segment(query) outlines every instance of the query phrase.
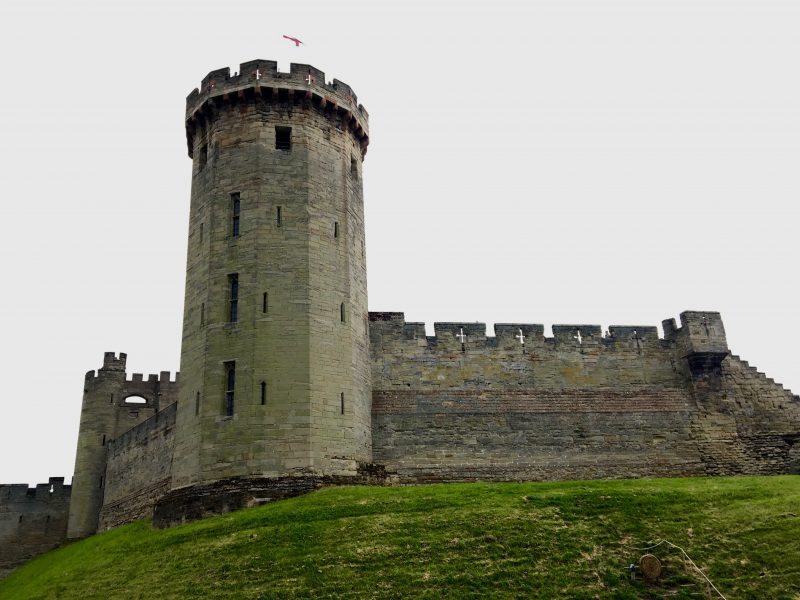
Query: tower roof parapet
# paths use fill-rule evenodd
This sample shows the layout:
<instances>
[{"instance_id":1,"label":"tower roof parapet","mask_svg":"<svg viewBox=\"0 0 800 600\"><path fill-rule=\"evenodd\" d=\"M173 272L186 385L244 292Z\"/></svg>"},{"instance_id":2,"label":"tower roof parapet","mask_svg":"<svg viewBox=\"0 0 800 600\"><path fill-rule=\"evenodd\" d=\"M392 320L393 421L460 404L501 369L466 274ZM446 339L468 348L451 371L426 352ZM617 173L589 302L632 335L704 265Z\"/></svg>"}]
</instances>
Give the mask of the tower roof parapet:
<instances>
[{"instance_id":1,"label":"tower roof parapet","mask_svg":"<svg viewBox=\"0 0 800 600\"><path fill-rule=\"evenodd\" d=\"M268 98L282 90L292 95L300 95L324 109L335 111L340 114L361 143L364 153L368 143L368 114L349 85L336 79L326 83L325 73L315 67L305 64L291 63L289 73L279 71L276 61L258 59L240 63L240 71L231 76L229 67L212 70L203 78L200 88L195 88L186 98L186 127L189 157L193 156L193 138L198 120L203 118L204 110L214 104L218 104L251 94Z\"/></svg>"}]
</instances>

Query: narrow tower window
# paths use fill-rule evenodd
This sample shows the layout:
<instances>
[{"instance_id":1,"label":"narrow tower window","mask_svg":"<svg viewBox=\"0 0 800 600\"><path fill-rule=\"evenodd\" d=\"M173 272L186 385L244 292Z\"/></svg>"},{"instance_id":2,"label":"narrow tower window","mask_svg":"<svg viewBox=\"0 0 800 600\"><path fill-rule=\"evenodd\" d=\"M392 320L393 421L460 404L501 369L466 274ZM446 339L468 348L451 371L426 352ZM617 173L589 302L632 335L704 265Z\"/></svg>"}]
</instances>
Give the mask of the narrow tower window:
<instances>
[{"instance_id":1,"label":"narrow tower window","mask_svg":"<svg viewBox=\"0 0 800 600\"><path fill-rule=\"evenodd\" d=\"M340 318L342 323L346 323L346 310L345 303L341 303L340 308Z\"/></svg>"},{"instance_id":2,"label":"narrow tower window","mask_svg":"<svg viewBox=\"0 0 800 600\"><path fill-rule=\"evenodd\" d=\"M336 222L334 222L334 238L338 238L339 236L339 225L338 221Z\"/></svg>"},{"instance_id":3,"label":"narrow tower window","mask_svg":"<svg viewBox=\"0 0 800 600\"><path fill-rule=\"evenodd\" d=\"M340 392L340 414L344 414L345 413L344 402L344 392Z\"/></svg>"},{"instance_id":4,"label":"narrow tower window","mask_svg":"<svg viewBox=\"0 0 800 600\"><path fill-rule=\"evenodd\" d=\"M199 242L201 243L203 242L204 234L204 223L200 223L199 228Z\"/></svg>"},{"instance_id":5,"label":"narrow tower window","mask_svg":"<svg viewBox=\"0 0 800 600\"><path fill-rule=\"evenodd\" d=\"M196 392L195 411L195 415L198 416L200 412L200 391Z\"/></svg>"},{"instance_id":6,"label":"narrow tower window","mask_svg":"<svg viewBox=\"0 0 800 600\"><path fill-rule=\"evenodd\" d=\"M267 394L267 385L265 381L262 381L260 385L261 391L261 405L265 405L266 404Z\"/></svg>"},{"instance_id":7,"label":"narrow tower window","mask_svg":"<svg viewBox=\"0 0 800 600\"><path fill-rule=\"evenodd\" d=\"M234 404L235 382L236 377L235 370L235 361L224 362L226 387L225 396L225 414L228 416L233 416L234 412Z\"/></svg>"},{"instance_id":8,"label":"narrow tower window","mask_svg":"<svg viewBox=\"0 0 800 600\"><path fill-rule=\"evenodd\" d=\"M201 145L198 161L199 168L202 169L206 165L207 161L208 152L208 148L207 144Z\"/></svg>"},{"instance_id":9,"label":"narrow tower window","mask_svg":"<svg viewBox=\"0 0 800 600\"><path fill-rule=\"evenodd\" d=\"M99 479L99 487L101 490L104 486L104 476L101 475Z\"/></svg>"},{"instance_id":10,"label":"narrow tower window","mask_svg":"<svg viewBox=\"0 0 800 600\"><path fill-rule=\"evenodd\" d=\"M238 295L239 291L238 274L236 273L228 275L229 287L229 322L236 322L238 319Z\"/></svg>"},{"instance_id":11,"label":"narrow tower window","mask_svg":"<svg viewBox=\"0 0 800 600\"><path fill-rule=\"evenodd\" d=\"M355 158L351 156L351 161L350 166L351 174L354 179L357 179L358 175L358 171L357 162Z\"/></svg>"},{"instance_id":12,"label":"narrow tower window","mask_svg":"<svg viewBox=\"0 0 800 600\"><path fill-rule=\"evenodd\" d=\"M262 313L266 314L267 312L268 314L268 293L264 291L262 299Z\"/></svg>"},{"instance_id":13,"label":"narrow tower window","mask_svg":"<svg viewBox=\"0 0 800 600\"><path fill-rule=\"evenodd\" d=\"M231 193L231 221L232 219L231 233L233 237L238 237L240 232L240 193Z\"/></svg>"},{"instance_id":14,"label":"narrow tower window","mask_svg":"<svg viewBox=\"0 0 800 600\"><path fill-rule=\"evenodd\" d=\"M200 325L201 327L205 325L205 304L201 302L200 317Z\"/></svg>"},{"instance_id":15,"label":"narrow tower window","mask_svg":"<svg viewBox=\"0 0 800 600\"><path fill-rule=\"evenodd\" d=\"M275 148L278 150L291 151L291 127L286 127L276 126L275 131Z\"/></svg>"},{"instance_id":16,"label":"narrow tower window","mask_svg":"<svg viewBox=\"0 0 800 600\"><path fill-rule=\"evenodd\" d=\"M103 434L102 437L101 445L104 446L106 445L106 434Z\"/></svg>"},{"instance_id":17,"label":"narrow tower window","mask_svg":"<svg viewBox=\"0 0 800 600\"><path fill-rule=\"evenodd\" d=\"M276 223L278 227L281 227L282 223L282 211L281 206L277 206L276 209Z\"/></svg>"}]
</instances>

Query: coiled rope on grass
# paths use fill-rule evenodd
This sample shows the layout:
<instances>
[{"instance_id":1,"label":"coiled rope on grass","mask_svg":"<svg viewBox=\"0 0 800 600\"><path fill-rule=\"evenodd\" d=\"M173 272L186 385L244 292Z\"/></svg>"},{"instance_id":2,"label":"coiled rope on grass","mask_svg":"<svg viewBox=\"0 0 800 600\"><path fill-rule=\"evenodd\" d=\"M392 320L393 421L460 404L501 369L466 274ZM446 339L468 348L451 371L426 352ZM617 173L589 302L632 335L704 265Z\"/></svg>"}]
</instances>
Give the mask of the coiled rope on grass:
<instances>
[{"instance_id":1,"label":"coiled rope on grass","mask_svg":"<svg viewBox=\"0 0 800 600\"><path fill-rule=\"evenodd\" d=\"M684 556L694 568L698 571L711 587L723 600L727 600L727 598L722 594L705 574L694 562L685 551L683 548L665 539L663 539L655 544L645 547L631 547L635 550L650 550L664 544L666 544L681 551Z\"/></svg>"}]
</instances>

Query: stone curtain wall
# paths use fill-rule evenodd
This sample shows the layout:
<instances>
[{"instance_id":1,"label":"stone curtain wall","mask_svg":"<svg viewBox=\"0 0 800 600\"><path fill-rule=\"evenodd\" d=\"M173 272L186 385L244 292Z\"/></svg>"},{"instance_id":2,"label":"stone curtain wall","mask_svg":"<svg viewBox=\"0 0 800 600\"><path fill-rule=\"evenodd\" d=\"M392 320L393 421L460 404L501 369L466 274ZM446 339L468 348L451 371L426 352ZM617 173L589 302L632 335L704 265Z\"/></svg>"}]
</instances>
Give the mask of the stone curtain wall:
<instances>
[{"instance_id":1,"label":"stone curtain wall","mask_svg":"<svg viewBox=\"0 0 800 600\"><path fill-rule=\"evenodd\" d=\"M693 419L692 428L697 439L707 474L765 474L800 473L800 398L735 355L728 355L722 363L719 376L702 378L695 381L693 388L698 410Z\"/></svg>"},{"instance_id":2,"label":"stone curtain wall","mask_svg":"<svg viewBox=\"0 0 800 600\"><path fill-rule=\"evenodd\" d=\"M800 400L741 359L727 353L720 321L717 346L711 347L700 337L689 337L690 325L703 324L701 313L691 313L680 328L667 321L668 339L659 339L653 326L611 327L605 336L597 325L554 326L554 338L544 338L542 325L497 324L494 337L486 337L483 324L435 324L436 336L426 338L423 324L405 323L401 313L371 313L373 460L402 482L493 480L499 481L800 472ZM288 496L344 479L227 479L194 497L189 487L167 494L176 406L172 406L110 443L104 506L100 520L102 529L151 515L154 504L160 508L162 525L247 505L259 499ZM689 367L697 351L726 351L721 363L705 359L706 370ZM199 502L200 496L214 497L223 487L226 492L216 500ZM381 482L382 472L364 481Z\"/></svg>"},{"instance_id":3,"label":"stone curtain wall","mask_svg":"<svg viewBox=\"0 0 800 600\"><path fill-rule=\"evenodd\" d=\"M625 391L603 390L440 390L378 391L374 393L373 422L375 460L404 481L491 480L502 481L610 478L687 475L703 475L703 467L690 427L691 401L685 393L679 391L632 388Z\"/></svg>"},{"instance_id":4,"label":"stone curtain wall","mask_svg":"<svg viewBox=\"0 0 800 600\"><path fill-rule=\"evenodd\" d=\"M177 404L173 404L106 443L100 530L153 515L154 509L163 525L285 497L327 485L346 483L381 483L387 479L408 482L491 480L502 481L697 475L800 473L800 399L735 355L727 353L720 322L710 321L708 337L717 336L712 347L703 337L702 312L682 317L682 328L666 323L667 339L658 339L653 327L613 327L603 336L599 327L582 325L554 326L554 338L544 338L542 325L496 325L495 337L487 337L482 324L436 324L436 336L426 338L423 324L405 323L401 313L371 313L372 394L373 465L360 465L356 477L224 479L192 492L190 488L169 491ZM0 485L0 577L26 560L60 544L65 539L71 488L57 477L30 490L26 485ZM162 403L175 400L177 381L151 393ZM118 389L124 393L140 383L128 381L122 372Z\"/></svg>"},{"instance_id":5,"label":"stone curtain wall","mask_svg":"<svg viewBox=\"0 0 800 600\"><path fill-rule=\"evenodd\" d=\"M722 324L717 313L683 313L679 329L672 320L665 322L666 339L658 339L656 327L638 326L612 327L604 334L594 325L555 325L553 338L544 338L542 325L520 324L496 325L494 337L487 337L481 323L436 323L434 337L426 337L423 323L405 323L402 313L371 313L374 460L403 481L564 479L800 472L800 400L727 351Z\"/></svg>"},{"instance_id":6,"label":"stone curtain wall","mask_svg":"<svg viewBox=\"0 0 800 600\"><path fill-rule=\"evenodd\" d=\"M63 484L65 478L50 478L48 483L29 488L27 484L15 485L0 485L0 578L31 558L58 546L66 539L67 524L71 487Z\"/></svg>"},{"instance_id":7,"label":"stone curtain wall","mask_svg":"<svg viewBox=\"0 0 800 600\"><path fill-rule=\"evenodd\" d=\"M172 458L174 449L174 430L177 404L173 404L109 443L106 473L106 485L104 503L100 514L98 530L102 530L139 519L152 517L154 503L169 490Z\"/></svg>"}]
</instances>

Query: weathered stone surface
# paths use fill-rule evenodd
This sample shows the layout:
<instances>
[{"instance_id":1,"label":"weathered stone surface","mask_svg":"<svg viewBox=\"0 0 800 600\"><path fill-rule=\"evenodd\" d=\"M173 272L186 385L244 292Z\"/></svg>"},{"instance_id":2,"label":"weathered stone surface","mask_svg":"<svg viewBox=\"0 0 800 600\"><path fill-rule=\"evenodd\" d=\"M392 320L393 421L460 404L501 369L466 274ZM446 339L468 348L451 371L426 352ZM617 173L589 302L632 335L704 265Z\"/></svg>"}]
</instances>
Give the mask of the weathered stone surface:
<instances>
[{"instance_id":1,"label":"weathered stone surface","mask_svg":"<svg viewBox=\"0 0 800 600\"><path fill-rule=\"evenodd\" d=\"M368 144L368 116L350 87L309 65L292 65L289 73L278 73L275 61L252 60L232 76L228 68L210 72L187 99L185 121L189 155L193 158L180 383L168 374L125 376L125 354L106 353L101 369L86 374L68 527L65 518L70 489L51 479L57 492L31 494L25 486L0 486L0 543L0 570L57 543L153 514L162 526L336 484L489 480L505 481L693 475L800 473L800 400L729 351L723 321L717 312L687 311L663 322L664 338L653 325L554 325L549 339L540 324L497 324L491 337L482 323L436 323L429 338L422 323L406 323L402 312L368 313L361 167ZM228 414L227 364L236 363L233 410ZM234 278L237 283L236 319L231 315ZM125 401L134 394L145 399L142 405Z\"/></svg>"},{"instance_id":2,"label":"weathered stone surface","mask_svg":"<svg viewBox=\"0 0 800 600\"><path fill-rule=\"evenodd\" d=\"M169 372L162 372L158 375L149 375L146 380L141 374L134 374L128 379L126 375L126 354L105 352L103 365L97 372L91 371L86 374L85 379L75 470L72 483L73 488L67 536L71 538L85 537L97 531L99 514L103 503L109 442L177 400L178 387L178 374L172 381ZM128 399L134 396L145 399L145 403L133 403Z\"/></svg>"},{"instance_id":3,"label":"weathered stone surface","mask_svg":"<svg viewBox=\"0 0 800 600\"><path fill-rule=\"evenodd\" d=\"M33 557L60 545L66 539L66 533L71 487L63 484L64 477L50 478L47 484L39 484L34 488L28 488L27 484L17 485L0 485L0 579L16 567Z\"/></svg>"},{"instance_id":4,"label":"weathered stone surface","mask_svg":"<svg viewBox=\"0 0 800 600\"><path fill-rule=\"evenodd\" d=\"M287 475L355 474L357 463L371 461L370 377L367 329L367 298L361 165L366 146L367 113L356 105L351 89L338 81L327 87L324 74L308 65L292 65L290 74L278 74L269 61L250 61L235 78L226 71L213 71L187 101L187 126L193 169L181 367L184 383L178 408L171 487L234 477L277 477ZM236 382L233 415L226 414L226 363L235 363ZM238 276L237 320L231 318L231 275ZM278 133L290 130L287 149L279 148ZM233 198L238 198L240 211L237 226L233 222Z\"/></svg>"},{"instance_id":5,"label":"weathered stone surface","mask_svg":"<svg viewBox=\"0 0 800 600\"><path fill-rule=\"evenodd\" d=\"M356 475L334 476L304 476L269 478L231 478L173 489L159 499L153 513L153 522L155 527L165 527L175 525L213 515L223 514L231 511L255 506L271 501L283 499L303 494L329 485L381 485L385 483L385 472L381 467L374 465L358 465Z\"/></svg>"},{"instance_id":6,"label":"weathered stone surface","mask_svg":"<svg viewBox=\"0 0 800 600\"><path fill-rule=\"evenodd\" d=\"M97 529L102 530L139 519L151 517L155 502L169 490L171 478L171 465L174 449L174 429L177 404L174 403L109 443L104 500Z\"/></svg>"},{"instance_id":7,"label":"weathered stone surface","mask_svg":"<svg viewBox=\"0 0 800 600\"><path fill-rule=\"evenodd\" d=\"M691 389L699 410L693 415L692 426L708 475L737 474L763 474L800 473L800 399L735 355L728 355L722 362L717 376L694 378Z\"/></svg>"},{"instance_id":8,"label":"weathered stone surface","mask_svg":"<svg viewBox=\"0 0 800 600\"><path fill-rule=\"evenodd\" d=\"M720 314L693 311L681 314L681 328L672 321L664 322L665 338L659 340L655 326L612 326L604 336L597 325L554 325L554 338L544 338L542 325L520 324L496 325L494 338L486 336L484 323L436 323L434 337L427 337L422 323L405 323L402 313L372 313L370 334L373 372L373 458L402 481L577 479L748 473L752 474L800 472L796 443L800 429L800 403L797 398L729 353Z\"/></svg>"}]
</instances>

